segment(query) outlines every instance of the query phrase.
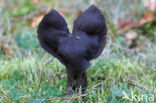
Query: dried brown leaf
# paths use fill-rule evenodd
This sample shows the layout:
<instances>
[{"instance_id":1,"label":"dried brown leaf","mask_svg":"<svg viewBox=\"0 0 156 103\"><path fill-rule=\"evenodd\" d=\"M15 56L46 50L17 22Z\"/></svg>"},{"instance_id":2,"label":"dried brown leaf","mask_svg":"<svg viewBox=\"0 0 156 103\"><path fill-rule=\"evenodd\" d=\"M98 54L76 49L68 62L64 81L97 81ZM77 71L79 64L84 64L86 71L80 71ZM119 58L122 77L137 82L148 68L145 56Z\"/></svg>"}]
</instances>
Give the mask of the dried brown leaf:
<instances>
[{"instance_id":1,"label":"dried brown leaf","mask_svg":"<svg viewBox=\"0 0 156 103\"><path fill-rule=\"evenodd\" d=\"M11 48L6 44L2 41L0 45L2 48L3 50L4 48L5 53L10 56L12 56L10 57L14 56L14 53L12 49L13 48Z\"/></svg>"},{"instance_id":2,"label":"dried brown leaf","mask_svg":"<svg viewBox=\"0 0 156 103\"><path fill-rule=\"evenodd\" d=\"M32 18L31 23L32 28L33 27L37 26L43 17L47 12L45 11L38 14L38 15Z\"/></svg>"},{"instance_id":3,"label":"dried brown leaf","mask_svg":"<svg viewBox=\"0 0 156 103\"><path fill-rule=\"evenodd\" d=\"M33 0L32 2L35 4L38 4L42 1L40 0Z\"/></svg>"}]
</instances>

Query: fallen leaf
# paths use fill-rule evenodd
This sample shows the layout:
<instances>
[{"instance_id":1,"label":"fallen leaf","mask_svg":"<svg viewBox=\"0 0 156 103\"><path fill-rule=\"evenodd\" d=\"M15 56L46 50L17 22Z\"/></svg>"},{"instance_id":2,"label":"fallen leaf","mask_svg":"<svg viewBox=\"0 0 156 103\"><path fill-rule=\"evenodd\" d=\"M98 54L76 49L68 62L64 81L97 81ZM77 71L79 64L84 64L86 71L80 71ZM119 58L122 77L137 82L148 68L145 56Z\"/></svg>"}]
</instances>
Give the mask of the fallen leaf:
<instances>
[{"instance_id":1,"label":"fallen leaf","mask_svg":"<svg viewBox=\"0 0 156 103\"><path fill-rule=\"evenodd\" d=\"M140 20L139 19L138 26L140 26L147 22L153 21L155 18L154 14L152 13L154 12L146 12Z\"/></svg>"},{"instance_id":2,"label":"fallen leaf","mask_svg":"<svg viewBox=\"0 0 156 103\"><path fill-rule=\"evenodd\" d=\"M5 53L10 56L12 56L10 57L14 56L14 52L13 51L9 46L4 43L4 41L2 41L0 45L2 48L3 50L4 48Z\"/></svg>"},{"instance_id":3,"label":"fallen leaf","mask_svg":"<svg viewBox=\"0 0 156 103\"><path fill-rule=\"evenodd\" d=\"M78 10L76 13L78 18L82 13L82 10Z\"/></svg>"},{"instance_id":4,"label":"fallen leaf","mask_svg":"<svg viewBox=\"0 0 156 103\"><path fill-rule=\"evenodd\" d=\"M33 0L32 2L35 4L38 4L42 1L40 0Z\"/></svg>"},{"instance_id":5,"label":"fallen leaf","mask_svg":"<svg viewBox=\"0 0 156 103\"><path fill-rule=\"evenodd\" d=\"M65 15L62 11L58 11L61 16L64 17L65 17Z\"/></svg>"},{"instance_id":6,"label":"fallen leaf","mask_svg":"<svg viewBox=\"0 0 156 103\"><path fill-rule=\"evenodd\" d=\"M44 12L39 13L38 15L32 18L31 23L32 28L33 27L37 26L42 19L43 17L47 12L44 11Z\"/></svg>"},{"instance_id":7,"label":"fallen leaf","mask_svg":"<svg viewBox=\"0 0 156 103\"><path fill-rule=\"evenodd\" d=\"M120 17L118 20L118 26L119 28L123 28L127 26L128 25L130 25L134 23L132 20L132 18L128 18L124 21L121 21Z\"/></svg>"}]
</instances>

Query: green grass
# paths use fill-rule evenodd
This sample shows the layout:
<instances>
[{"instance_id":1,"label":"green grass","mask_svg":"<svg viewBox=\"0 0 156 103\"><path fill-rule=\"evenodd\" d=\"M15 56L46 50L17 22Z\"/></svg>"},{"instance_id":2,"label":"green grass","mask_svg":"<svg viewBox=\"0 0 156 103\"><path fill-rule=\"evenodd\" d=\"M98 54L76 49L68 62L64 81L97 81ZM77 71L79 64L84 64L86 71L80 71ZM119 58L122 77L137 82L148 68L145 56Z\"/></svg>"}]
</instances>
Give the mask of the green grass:
<instances>
[{"instance_id":1,"label":"green grass","mask_svg":"<svg viewBox=\"0 0 156 103\"><path fill-rule=\"evenodd\" d=\"M59 0L54 1L48 0L44 0L36 6L32 6L31 2L26 0L20 1L22 0L1 0L0 2L5 2L7 6L2 7L2 12L0 12L1 19L0 20L0 44L3 41L14 52L14 56L10 57L0 45L0 47L0 103L58 103L154 103L156 100L156 54L156 43L153 39L151 42L149 38L139 35L138 40L142 41L143 39L144 48L135 51L133 50L137 48L129 49L127 45L126 39L122 36L118 35L114 25L110 22L116 23L119 11L113 9L125 9L124 2L118 2L118 4L113 0L102 2L99 0L97 3L104 13L108 22L108 33L107 44L102 55L98 59L91 61L91 66L87 69L88 81L89 83L86 92L87 95L83 98L79 98L74 100L58 100L44 101L45 99L50 98L61 98L70 97L65 95L66 85L67 84L66 71L65 67L57 60L50 55L45 52L39 45L37 40L36 29L38 27L33 27L29 24L27 20L31 19L38 14L42 7L47 7L44 9L48 10L52 7L58 10L64 11L66 14L67 24L68 22L70 31L72 31L73 21L76 16L76 10L82 8L82 10L88 7L89 0L85 1L77 2L84 5L73 6L76 4L69 4L68 2ZM131 12L133 8L129 8L128 9L126 5L126 10L123 16L127 17L128 12ZM41 68L43 70L42 77L40 85L38 82L40 75ZM51 62L43 67L43 65L48 59ZM134 5L133 1L130 5ZM150 27L148 29L144 28L148 31ZM76 94L72 96L78 96ZM151 38L156 38L155 36Z\"/></svg>"},{"instance_id":2,"label":"green grass","mask_svg":"<svg viewBox=\"0 0 156 103\"><path fill-rule=\"evenodd\" d=\"M39 87L38 81L43 62L46 60L46 56L40 56L32 55L34 56L29 56L21 58L19 57L15 57L10 59L3 56L0 60L0 82L1 80L0 87L0 102L6 103L10 102L26 102L31 101L32 103L36 101L41 101L47 98L65 98L66 78L65 67L59 63L56 59L52 59L52 61L44 67L43 71L42 80ZM113 59L113 58L106 62L102 57L92 62L93 63L87 71L89 84L86 93L91 90L95 85L100 83L100 85L93 90L95 92L92 94L88 94L83 101L80 99L71 102L85 102L83 103L97 102L99 103L113 101L109 103L116 103L120 101L120 103L126 103L131 102L127 99L124 99L125 94L123 92L127 93L131 99L133 93L139 97L139 95L149 93L150 97L156 86L156 78L155 69L143 67L138 65L137 61L131 61L127 58ZM133 80L139 83L147 86L150 90L145 90L138 86L134 86L134 82L129 80ZM54 103L58 102L66 102L69 100L59 101L54 101ZM132 102L135 103L135 101ZM144 99L142 102L143 103Z\"/></svg>"}]
</instances>

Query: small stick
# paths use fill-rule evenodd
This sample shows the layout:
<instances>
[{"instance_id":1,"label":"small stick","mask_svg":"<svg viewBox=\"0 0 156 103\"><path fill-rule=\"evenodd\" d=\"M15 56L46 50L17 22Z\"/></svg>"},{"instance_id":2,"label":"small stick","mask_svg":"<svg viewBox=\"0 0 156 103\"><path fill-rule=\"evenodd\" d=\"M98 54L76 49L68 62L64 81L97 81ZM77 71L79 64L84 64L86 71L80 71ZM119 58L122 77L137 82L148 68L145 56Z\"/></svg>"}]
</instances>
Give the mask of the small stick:
<instances>
[{"instance_id":1,"label":"small stick","mask_svg":"<svg viewBox=\"0 0 156 103\"><path fill-rule=\"evenodd\" d=\"M142 89L146 90L151 91L146 85L139 83L137 81L130 79L128 80L131 81L134 86L137 86ZM156 94L156 91L151 92L154 94Z\"/></svg>"},{"instance_id":2,"label":"small stick","mask_svg":"<svg viewBox=\"0 0 156 103\"><path fill-rule=\"evenodd\" d=\"M50 59L46 60L43 64L43 65L41 69L39 78L38 82L39 86L41 82L43 69L46 65L47 64L52 60Z\"/></svg>"},{"instance_id":3,"label":"small stick","mask_svg":"<svg viewBox=\"0 0 156 103\"><path fill-rule=\"evenodd\" d=\"M93 93L94 91L93 90L97 87L103 83L99 83L95 85L94 85L91 90L90 92L89 90L89 92L85 94L81 94L77 96L68 97L64 98L49 98L44 100L44 101L57 100L74 100L78 98L87 96L88 95Z\"/></svg>"},{"instance_id":4,"label":"small stick","mask_svg":"<svg viewBox=\"0 0 156 103\"><path fill-rule=\"evenodd\" d=\"M76 96L69 97L65 98L49 98L44 100L44 101L55 100L74 100L78 98L83 97L87 95L92 93L92 91L90 92L86 93L88 94L83 94Z\"/></svg>"},{"instance_id":5,"label":"small stick","mask_svg":"<svg viewBox=\"0 0 156 103\"><path fill-rule=\"evenodd\" d=\"M54 86L54 82L52 81L53 79L53 75L51 73L50 75L49 79L50 78L49 80L51 83L52 88Z\"/></svg>"}]
</instances>

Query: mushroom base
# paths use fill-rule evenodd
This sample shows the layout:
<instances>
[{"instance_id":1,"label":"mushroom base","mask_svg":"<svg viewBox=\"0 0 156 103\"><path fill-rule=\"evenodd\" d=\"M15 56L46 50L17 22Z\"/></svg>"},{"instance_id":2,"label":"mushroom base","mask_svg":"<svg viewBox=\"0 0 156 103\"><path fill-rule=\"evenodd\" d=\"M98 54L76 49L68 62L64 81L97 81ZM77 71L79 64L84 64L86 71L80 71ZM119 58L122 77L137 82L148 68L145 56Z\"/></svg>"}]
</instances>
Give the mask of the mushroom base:
<instances>
[{"instance_id":1,"label":"mushroom base","mask_svg":"<svg viewBox=\"0 0 156 103\"><path fill-rule=\"evenodd\" d=\"M84 93L86 89L88 84L87 80L87 76L86 72L76 75L77 76L73 75L73 73L69 70L71 69L66 69L67 73L67 84L66 93L67 95L71 95L75 93Z\"/></svg>"}]
</instances>

